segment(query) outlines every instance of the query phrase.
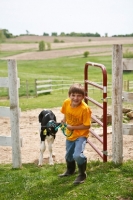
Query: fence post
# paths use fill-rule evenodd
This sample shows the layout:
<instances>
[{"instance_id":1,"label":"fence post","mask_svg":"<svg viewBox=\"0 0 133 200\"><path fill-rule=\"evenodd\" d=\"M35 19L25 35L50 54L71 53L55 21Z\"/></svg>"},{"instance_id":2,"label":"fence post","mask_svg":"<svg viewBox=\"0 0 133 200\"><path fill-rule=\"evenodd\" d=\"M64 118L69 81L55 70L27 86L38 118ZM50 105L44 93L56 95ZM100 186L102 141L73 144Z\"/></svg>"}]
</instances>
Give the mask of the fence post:
<instances>
[{"instance_id":1,"label":"fence post","mask_svg":"<svg viewBox=\"0 0 133 200\"><path fill-rule=\"evenodd\" d=\"M50 88L52 92L52 84L53 84L51 79L50 82Z\"/></svg>"},{"instance_id":2,"label":"fence post","mask_svg":"<svg viewBox=\"0 0 133 200\"><path fill-rule=\"evenodd\" d=\"M64 92L63 89L63 79L62 82L62 94Z\"/></svg>"},{"instance_id":3,"label":"fence post","mask_svg":"<svg viewBox=\"0 0 133 200\"><path fill-rule=\"evenodd\" d=\"M35 96L37 97L38 96L37 91L37 79L35 79Z\"/></svg>"},{"instance_id":4,"label":"fence post","mask_svg":"<svg viewBox=\"0 0 133 200\"><path fill-rule=\"evenodd\" d=\"M10 105L10 114L11 128L11 132L12 150L12 154L13 168L20 168L21 166L21 152L20 148L21 146L20 142L19 127L19 109L18 92L17 69L17 65L15 60L8 60L8 69L9 87Z\"/></svg>"},{"instance_id":5,"label":"fence post","mask_svg":"<svg viewBox=\"0 0 133 200\"><path fill-rule=\"evenodd\" d=\"M26 95L28 99L29 97L29 87L28 80L26 80Z\"/></svg>"},{"instance_id":6,"label":"fence post","mask_svg":"<svg viewBox=\"0 0 133 200\"><path fill-rule=\"evenodd\" d=\"M112 154L113 154L112 158L114 163L122 163L123 159L123 138L122 119L122 97L123 73L122 54L122 45L116 45L113 45L112 66Z\"/></svg>"},{"instance_id":7,"label":"fence post","mask_svg":"<svg viewBox=\"0 0 133 200\"><path fill-rule=\"evenodd\" d=\"M127 91L129 91L129 80L127 80Z\"/></svg>"}]
</instances>

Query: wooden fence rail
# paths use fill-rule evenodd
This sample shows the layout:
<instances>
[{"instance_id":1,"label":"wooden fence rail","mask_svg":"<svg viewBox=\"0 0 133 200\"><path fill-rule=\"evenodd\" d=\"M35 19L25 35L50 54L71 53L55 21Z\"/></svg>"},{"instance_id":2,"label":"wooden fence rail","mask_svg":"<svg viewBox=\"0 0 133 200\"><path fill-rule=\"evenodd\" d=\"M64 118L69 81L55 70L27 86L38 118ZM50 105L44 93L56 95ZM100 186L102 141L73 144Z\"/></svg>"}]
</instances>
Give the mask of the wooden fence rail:
<instances>
[{"instance_id":1,"label":"wooden fence rail","mask_svg":"<svg viewBox=\"0 0 133 200\"><path fill-rule=\"evenodd\" d=\"M40 80L42 81L38 80L35 80L35 86L36 96L38 96L38 94L47 93L51 93L52 91L61 90L63 91L64 90L69 88L72 83L74 83L74 81L68 80Z\"/></svg>"}]
</instances>

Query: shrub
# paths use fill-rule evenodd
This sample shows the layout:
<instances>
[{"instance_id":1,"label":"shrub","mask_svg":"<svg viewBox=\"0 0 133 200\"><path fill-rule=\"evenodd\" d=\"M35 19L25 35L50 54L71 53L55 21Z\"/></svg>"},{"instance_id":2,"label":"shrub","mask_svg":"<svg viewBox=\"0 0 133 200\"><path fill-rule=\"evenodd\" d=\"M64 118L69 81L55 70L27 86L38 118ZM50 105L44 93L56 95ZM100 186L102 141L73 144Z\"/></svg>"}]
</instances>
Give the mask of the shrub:
<instances>
[{"instance_id":1,"label":"shrub","mask_svg":"<svg viewBox=\"0 0 133 200\"><path fill-rule=\"evenodd\" d=\"M59 43L59 41L56 37L54 40L54 43Z\"/></svg>"},{"instance_id":2,"label":"shrub","mask_svg":"<svg viewBox=\"0 0 133 200\"><path fill-rule=\"evenodd\" d=\"M56 38L54 39L54 43L64 43L64 41L62 40L60 40Z\"/></svg>"},{"instance_id":3,"label":"shrub","mask_svg":"<svg viewBox=\"0 0 133 200\"><path fill-rule=\"evenodd\" d=\"M51 43L47 43L47 50L51 50Z\"/></svg>"},{"instance_id":4,"label":"shrub","mask_svg":"<svg viewBox=\"0 0 133 200\"><path fill-rule=\"evenodd\" d=\"M85 56L83 57L88 57L89 53L89 51L85 51L83 55Z\"/></svg>"},{"instance_id":5,"label":"shrub","mask_svg":"<svg viewBox=\"0 0 133 200\"><path fill-rule=\"evenodd\" d=\"M44 51L45 49L45 45L44 41L40 41L39 44L39 51Z\"/></svg>"}]
</instances>

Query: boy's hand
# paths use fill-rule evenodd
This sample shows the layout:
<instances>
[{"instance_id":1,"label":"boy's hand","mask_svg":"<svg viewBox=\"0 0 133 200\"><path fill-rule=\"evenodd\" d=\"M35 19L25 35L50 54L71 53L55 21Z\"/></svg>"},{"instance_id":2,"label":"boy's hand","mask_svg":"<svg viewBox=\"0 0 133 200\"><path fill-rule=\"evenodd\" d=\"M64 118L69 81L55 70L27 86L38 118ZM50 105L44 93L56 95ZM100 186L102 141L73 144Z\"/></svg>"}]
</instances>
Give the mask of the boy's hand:
<instances>
[{"instance_id":1,"label":"boy's hand","mask_svg":"<svg viewBox=\"0 0 133 200\"><path fill-rule=\"evenodd\" d=\"M65 121L63 120L61 120L61 124L65 124Z\"/></svg>"},{"instance_id":2,"label":"boy's hand","mask_svg":"<svg viewBox=\"0 0 133 200\"><path fill-rule=\"evenodd\" d=\"M68 124L67 123L67 128L68 130L72 130L73 132L73 126L72 126Z\"/></svg>"}]
</instances>

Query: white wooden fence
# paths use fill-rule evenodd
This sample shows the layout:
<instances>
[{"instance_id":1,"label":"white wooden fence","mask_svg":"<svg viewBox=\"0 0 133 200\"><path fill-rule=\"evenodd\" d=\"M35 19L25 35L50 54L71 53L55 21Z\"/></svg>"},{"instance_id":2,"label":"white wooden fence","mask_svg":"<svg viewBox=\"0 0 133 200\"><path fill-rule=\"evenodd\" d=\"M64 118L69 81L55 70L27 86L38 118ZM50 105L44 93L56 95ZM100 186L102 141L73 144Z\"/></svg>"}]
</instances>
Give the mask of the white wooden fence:
<instances>
[{"instance_id":1,"label":"white wooden fence","mask_svg":"<svg viewBox=\"0 0 133 200\"><path fill-rule=\"evenodd\" d=\"M124 69L129 70L133 70L133 62L130 66L129 62L126 62L129 60L123 59L122 61L122 45L113 45L112 65L112 157L114 162L117 163L122 163L123 159L123 134L128 134L126 135L132 134L133 136L133 124L127 125L129 124L122 124L122 105L123 101L130 102L130 103L133 102L133 93L122 92L123 82L123 71Z\"/></svg>"},{"instance_id":2,"label":"white wooden fence","mask_svg":"<svg viewBox=\"0 0 133 200\"><path fill-rule=\"evenodd\" d=\"M40 94L50 93L54 91L59 91L59 90L63 92L64 90L68 90L71 84L74 84L72 83L76 82L80 83L84 85L84 82L82 81L66 80L37 80L36 78L35 83L35 93L37 97ZM127 81L123 81L123 89L127 91L130 91L128 90L133 89L133 81L129 81L129 80ZM93 91L91 92L94 93L96 92L94 91L98 89L96 88L95 87L90 85L89 87L89 91ZM108 82L108 91L112 91L112 82ZM97 84L102 84L102 82L97 82Z\"/></svg>"},{"instance_id":3,"label":"white wooden fence","mask_svg":"<svg viewBox=\"0 0 133 200\"><path fill-rule=\"evenodd\" d=\"M36 96L38 96L38 94L47 93L51 93L52 91L52 87L51 80L35 80L35 88Z\"/></svg>"},{"instance_id":4,"label":"white wooden fence","mask_svg":"<svg viewBox=\"0 0 133 200\"><path fill-rule=\"evenodd\" d=\"M69 88L72 83L74 83L74 81L68 80L35 80L35 86L36 96L38 96L38 94L47 93L51 93L53 91L62 90L62 91Z\"/></svg>"},{"instance_id":5,"label":"white wooden fence","mask_svg":"<svg viewBox=\"0 0 133 200\"><path fill-rule=\"evenodd\" d=\"M10 106L11 107L0 107L0 117L8 117L10 118L11 130L11 137L2 135L0 137L0 145L3 146L12 146L12 160L13 168L20 168L21 166L21 152L20 148L21 146L21 142L19 134L20 129L19 126L19 119L20 113L18 95L18 89L20 85L19 77L18 79L17 76L17 65L15 60L8 60L8 77L0 77L0 87L4 87L9 88Z\"/></svg>"}]
</instances>

